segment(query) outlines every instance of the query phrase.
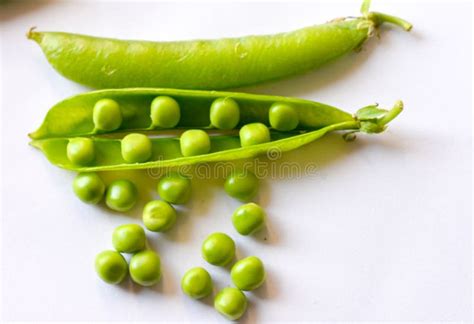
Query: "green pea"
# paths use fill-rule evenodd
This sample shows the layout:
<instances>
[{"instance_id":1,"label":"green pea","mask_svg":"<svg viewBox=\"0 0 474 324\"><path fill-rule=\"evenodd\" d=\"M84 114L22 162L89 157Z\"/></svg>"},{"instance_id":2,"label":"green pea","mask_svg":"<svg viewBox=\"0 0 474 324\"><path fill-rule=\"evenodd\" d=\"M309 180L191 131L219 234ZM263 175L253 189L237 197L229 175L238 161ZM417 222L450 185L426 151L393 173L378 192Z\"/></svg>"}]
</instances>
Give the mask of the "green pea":
<instances>
[{"instance_id":1,"label":"green pea","mask_svg":"<svg viewBox=\"0 0 474 324\"><path fill-rule=\"evenodd\" d=\"M176 100L168 96L158 96L152 101L151 106L150 115L152 123L152 127L168 128L172 128L176 126L179 122L180 118L180 109L179 105Z\"/></svg>"},{"instance_id":2,"label":"green pea","mask_svg":"<svg viewBox=\"0 0 474 324\"><path fill-rule=\"evenodd\" d=\"M180 143L181 151L182 155L186 157L189 156L194 156L198 155L207 154L210 150L211 145L209 135L205 131L201 130L187 130L181 135L180 139Z\"/></svg>"},{"instance_id":3,"label":"green pea","mask_svg":"<svg viewBox=\"0 0 474 324\"><path fill-rule=\"evenodd\" d=\"M102 179L95 173L79 173L75 178L73 182L73 190L77 197L82 201L86 203L92 204L96 204L101 200L104 195L105 189L105 185Z\"/></svg>"},{"instance_id":4,"label":"green pea","mask_svg":"<svg viewBox=\"0 0 474 324\"><path fill-rule=\"evenodd\" d=\"M151 231L156 232L163 232L168 230L175 224L177 216L176 211L173 206L166 202L161 200L155 200L147 203L144 208L142 216L143 222L146 228Z\"/></svg>"},{"instance_id":5,"label":"green pea","mask_svg":"<svg viewBox=\"0 0 474 324\"><path fill-rule=\"evenodd\" d=\"M215 309L225 317L230 320L236 320L240 318L245 312L247 308L247 299L245 295L239 289L231 287L226 287L219 292L216 296L214 300L214 305Z\"/></svg>"},{"instance_id":6,"label":"green pea","mask_svg":"<svg viewBox=\"0 0 474 324\"><path fill-rule=\"evenodd\" d=\"M290 131L294 129L298 126L299 120L298 115L295 109L292 105L285 103L279 103L277 102L272 105L269 111L269 119L271 127L279 131Z\"/></svg>"},{"instance_id":7,"label":"green pea","mask_svg":"<svg viewBox=\"0 0 474 324\"><path fill-rule=\"evenodd\" d=\"M247 291L256 289L262 285L264 281L266 276L263 263L260 259L254 256L250 256L241 260L234 264L231 270L231 277L233 282L238 289Z\"/></svg>"},{"instance_id":8,"label":"green pea","mask_svg":"<svg viewBox=\"0 0 474 324\"><path fill-rule=\"evenodd\" d=\"M125 136L121 141L121 153L123 158L126 162L133 163L138 163L145 162L151 158L152 152L152 144L150 139L145 135L136 133L132 133Z\"/></svg>"},{"instance_id":9,"label":"green pea","mask_svg":"<svg viewBox=\"0 0 474 324\"><path fill-rule=\"evenodd\" d=\"M112 235L112 243L114 247L118 252L127 253L134 253L145 249L146 239L145 233L142 227L136 224L126 224L116 227Z\"/></svg>"},{"instance_id":10,"label":"green pea","mask_svg":"<svg viewBox=\"0 0 474 324\"><path fill-rule=\"evenodd\" d=\"M216 99L212 104L210 110L210 118L211 124L215 127L219 129L227 130L232 129L236 127L239 121L240 117L240 111L239 106L235 100L229 97Z\"/></svg>"},{"instance_id":11,"label":"green pea","mask_svg":"<svg viewBox=\"0 0 474 324\"><path fill-rule=\"evenodd\" d=\"M135 204L137 200L138 196L138 192L136 187L131 181L124 179L120 180L116 180L111 183L107 189L106 196L106 205L113 210L122 212L130 210Z\"/></svg>"},{"instance_id":12,"label":"green pea","mask_svg":"<svg viewBox=\"0 0 474 324\"><path fill-rule=\"evenodd\" d=\"M150 250L144 250L133 255L130 260L129 266L129 270L132 280L136 283L143 286L151 286L157 283L161 276L161 263L160 258L154 251Z\"/></svg>"},{"instance_id":13,"label":"green pea","mask_svg":"<svg viewBox=\"0 0 474 324\"><path fill-rule=\"evenodd\" d=\"M182 204L186 203L189 199L191 194L191 183L190 179L176 172L173 172L161 178L158 184L158 193L162 199L169 203L176 204Z\"/></svg>"},{"instance_id":14,"label":"green pea","mask_svg":"<svg viewBox=\"0 0 474 324\"><path fill-rule=\"evenodd\" d=\"M220 266L225 266L233 260L235 253L235 244L233 240L227 235L223 233L217 232L208 236L203 243L201 249L203 258L209 263L213 265Z\"/></svg>"},{"instance_id":15,"label":"green pea","mask_svg":"<svg viewBox=\"0 0 474 324\"><path fill-rule=\"evenodd\" d=\"M268 127L261 123L253 123L245 125L241 128L239 133L241 145L243 147L265 143L270 141L270 135Z\"/></svg>"},{"instance_id":16,"label":"green pea","mask_svg":"<svg viewBox=\"0 0 474 324\"><path fill-rule=\"evenodd\" d=\"M181 281L181 286L184 293L191 297L195 299L200 299L205 297L211 294L213 286L211 277L205 269L201 267L196 267L187 271L184 275Z\"/></svg>"},{"instance_id":17,"label":"green pea","mask_svg":"<svg viewBox=\"0 0 474 324\"><path fill-rule=\"evenodd\" d=\"M123 281L127 273L128 266L126 261L122 255L115 251L107 250L98 254L95 259L95 269L100 278L107 283L112 284L117 284Z\"/></svg>"},{"instance_id":18,"label":"green pea","mask_svg":"<svg viewBox=\"0 0 474 324\"><path fill-rule=\"evenodd\" d=\"M249 201L256 195L258 191L259 183L258 179L255 174L250 171L246 170L238 170L233 172L227 177L225 181L224 188L227 194L232 197L238 199L242 201Z\"/></svg>"},{"instance_id":19,"label":"green pea","mask_svg":"<svg viewBox=\"0 0 474 324\"><path fill-rule=\"evenodd\" d=\"M264 224L266 215L264 210L258 205L254 203L248 203L237 208L234 213L232 217L232 221L235 229L242 235L248 235L252 234L256 232L262 228Z\"/></svg>"},{"instance_id":20,"label":"green pea","mask_svg":"<svg viewBox=\"0 0 474 324\"><path fill-rule=\"evenodd\" d=\"M89 165L93 161L95 157L94 142L89 138L70 138L67 147L67 157L73 164L81 166Z\"/></svg>"},{"instance_id":21,"label":"green pea","mask_svg":"<svg viewBox=\"0 0 474 324\"><path fill-rule=\"evenodd\" d=\"M101 99L97 101L93 109L93 122L97 130L102 131L112 131L117 129L121 126L122 120L122 114L119 106L117 102L111 99Z\"/></svg>"}]
</instances>

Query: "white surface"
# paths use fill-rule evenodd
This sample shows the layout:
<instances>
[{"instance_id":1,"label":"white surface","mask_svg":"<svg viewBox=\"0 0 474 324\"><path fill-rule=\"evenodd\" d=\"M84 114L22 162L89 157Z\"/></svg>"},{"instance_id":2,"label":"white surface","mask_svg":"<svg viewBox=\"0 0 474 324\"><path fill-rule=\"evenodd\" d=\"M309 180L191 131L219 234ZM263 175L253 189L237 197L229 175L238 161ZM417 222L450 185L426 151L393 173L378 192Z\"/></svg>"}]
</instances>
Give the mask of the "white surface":
<instances>
[{"instance_id":1,"label":"white surface","mask_svg":"<svg viewBox=\"0 0 474 324\"><path fill-rule=\"evenodd\" d=\"M471 316L471 213L471 108L471 7L469 3L427 3L374 1L372 9L402 16L415 25L412 34L385 27L380 39L371 39L361 52L350 55L316 72L244 90L255 92L303 97L329 103L351 111L375 101L390 107L398 97L404 100L407 109L390 125L389 131L377 136L360 136L355 143L346 143L336 134L283 156L276 162L260 159L268 167L281 168L284 162L296 163L297 167L315 166L317 171L303 177L279 175L264 181L259 199L269 213L268 230L256 239L241 237L233 230L229 217L238 203L225 196L218 180L194 182L193 201L181 214L175 228L167 235L148 234L150 243L162 256L164 278L155 289L140 289L129 283L116 287L103 284L94 273L93 262L96 253L111 247L110 236L114 226L129 222L140 222L141 203L130 215L114 214L105 209L81 204L71 192L72 173L51 166L40 153L28 145L27 133L38 127L49 107L63 98L87 90L59 76L49 65L35 43L25 40L24 33L34 24L41 30L59 30L123 38L171 40L189 38L204 38L284 31L342 16L357 14L359 2L334 2L328 1L310 3L220 4L100 3L88 2L80 4L44 2L1 6L2 146L3 150L2 187L2 255L1 266L2 294L1 315L4 320L80 320L225 321L211 308L209 299L203 303L188 299L180 292L179 283L182 273L191 266L202 265L209 269L219 288L231 283L228 272L205 264L200 255L200 242L212 231L225 231L236 239L240 256L255 254L263 259L269 271L266 286L249 295L251 303L243 322L367 320L469 320ZM141 172L135 172L130 176L145 184L139 188L144 196L154 196L155 178Z\"/></svg>"}]
</instances>

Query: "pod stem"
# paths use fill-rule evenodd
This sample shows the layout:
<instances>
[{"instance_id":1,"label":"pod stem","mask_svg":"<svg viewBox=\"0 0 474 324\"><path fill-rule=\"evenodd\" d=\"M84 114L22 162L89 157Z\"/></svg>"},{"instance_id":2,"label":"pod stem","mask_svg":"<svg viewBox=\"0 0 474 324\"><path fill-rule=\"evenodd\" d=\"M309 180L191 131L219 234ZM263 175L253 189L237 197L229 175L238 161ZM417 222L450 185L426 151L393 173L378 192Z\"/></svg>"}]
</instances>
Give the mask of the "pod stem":
<instances>
[{"instance_id":1,"label":"pod stem","mask_svg":"<svg viewBox=\"0 0 474 324\"><path fill-rule=\"evenodd\" d=\"M413 25L409 22L401 18L394 16L378 12L369 12L366 17L370 20L373 21L376 27L381 25L384 23L390 23L399 26L404 29L404 30L409 31L412 29Z\"/></svg>"},{"instance_id":2,"label":"pod stem","mask_svg":"<svg viewBox=\"0 0 474 324\"><path fill-rule=\"evenodd\" d=\"M34 26L30 28L26 34L26 36L27 38L35 41L39 43L41 39L41 33L35 32L36 26Z\"/></svg>"}]
</instances>

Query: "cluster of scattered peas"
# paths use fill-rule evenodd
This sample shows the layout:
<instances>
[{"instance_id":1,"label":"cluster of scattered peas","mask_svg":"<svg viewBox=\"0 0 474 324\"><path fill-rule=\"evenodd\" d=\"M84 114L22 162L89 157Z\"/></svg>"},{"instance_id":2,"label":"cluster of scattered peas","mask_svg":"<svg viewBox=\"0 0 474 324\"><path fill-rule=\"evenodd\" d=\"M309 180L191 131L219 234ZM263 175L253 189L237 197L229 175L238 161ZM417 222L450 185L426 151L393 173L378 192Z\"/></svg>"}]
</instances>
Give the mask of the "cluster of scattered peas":
<instances>
[{"instance_id":1,"label":"cluster of scattered peas","mask_svg":"<svg viewBox=\"0 0 474 324\"><path fill-rule=\"evenodd\" d=\"M158 96L151 103L150 111L151 129L168 129L177 126L181 116L179 103L169 96ZM114 99L99 99L93 107L93 121L96 132L107 132L119 129L123 120L122 113L119 105ZM238 103L229 97L215 99L210 108L210 115L211 127L223 130L235 129L240 120L240 111ZM151 139L145 135L140 133L130 133L121 139L121 152L123 160L128 163L142 163L150 160L153 152ZM208 133L200 129L192 129L184 131L180 138L180 144L181 154L185 157L207 154L211 151L211 142ZM290 131L296 128L299 122L298 115L295 109L289 103L276 102L269 109L269 122L271 127L279 131ZM67 146L67 158L76 165L83 166L91 165L95 158L94 141L89 138L78 137L70 140ZM240 128L239 133L241 146L245 147L265 143L271 140L269 128L264 123L249 123Z\"/></svg>"}]
</instances>

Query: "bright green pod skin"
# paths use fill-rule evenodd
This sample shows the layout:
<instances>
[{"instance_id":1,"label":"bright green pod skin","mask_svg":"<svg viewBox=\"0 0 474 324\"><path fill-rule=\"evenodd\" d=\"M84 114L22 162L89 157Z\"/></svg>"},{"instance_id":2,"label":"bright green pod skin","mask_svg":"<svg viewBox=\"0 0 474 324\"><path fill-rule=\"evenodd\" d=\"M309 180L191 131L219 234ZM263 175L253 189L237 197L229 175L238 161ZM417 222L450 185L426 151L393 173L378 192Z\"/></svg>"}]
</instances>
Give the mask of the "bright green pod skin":
<instances>
[{"instance_id":1,"label":"bright green pod skin","mask_svg":"<svg viewBox=\"0 0 474 324\"><path fill-rule=\"evenodd\" d=\"M67 148L67 157L73 164L81 166L85 166L90 164L93 162L95 155L94 146L94 142L89 138L71 138L68 143Z\"/></svg>"},{"instance_id":2,"label":"bright green pod skin","mask_svg":"<svg viewBox=\"0 0 474 324\"><path fill-rule=\"evenodd\" d=\"M205 269L201 267L196 267L188 270L183 276L181 283L181 287L184 293L192 298L196 299L200 299L209 296L212 292L213 286L211 277Z\"/></svg>"},{"instance_id":3,"label":"bright green pod skin","mask_svg":"<svg viewBox=\"0 0 474 324\"><path fill-rule=\"evenodd\" d=\"M154 200L147 203L144 208L142 216L143 223L148 230L155 232L164 232L168 230L175 224L177 216L176 211L173 206L166 202L161 200Z\"/></svg>"},{"instance_id":4,"label":"bright green pod skin","mask_svg":"<svg viewBox=\"0 0 474 324\"><path fill-rule=\"evenodd\" d=\"M260 259L254 256L251 256L238 261L234 264L231 270L231 277L233 282L235 286L241 290L248 291L253 290L261 286L265 280L266 275L263 263Z\"/></svg>"},{"instance_id":5,"label":"bright green pod skin","mask_svg":"<svg viewBox=\"0 0 474 324\"><path fill-rule=\"evenodd\" d=\"M122 120L122 114L118 103L114 100L105 98L100 100L95 103L93 110L93 121L96 130L103 132L113 131L117 129L121 126Z\"/></svg>"},{"instance_id":6,"label":"bright green pod skin","mask_svg":"<svg viewBox=\"0 0 474 324\"><path fill-rule=\"evenodd\" d=\"M226 287L219 292L216 296L214 300L214 306L216 310L228 319L233 321L237 320L242 317L246 310L248 302L246 297L239 289L231 287Z\"/></svg>"},{"instance_id":7,"label":"bright green pod skin","mask_svg":"<svg viewBox=\"0 0 474 324\"><path fill-rule=\"evenodd\" d=\"M150 139L146 135L135 133L126 135L121 142L121 150L122 156L125 161L129 163L141 163L145 162L151 158L152 152L152 145Z\"/></svg>"},{"instance_id":8,"label":"bright green pod skin","mask_svg":"<svg viewBox=\"0 0 474 324\"><path fill-rule=\"evenodd\" d=\"M229 130L235 128L239 122L240 118L240 109L236 101L229 97L225 97L216 99L212 104L210 110L210 120L213 127L224 130Z\"/></svg>"},{"instance_id":9,"label":"bright green pod skin","mask_svg":"<svg viewBox=\"0 0 474 324\"><path fill-rule=\"evenodd\" d=\"M271 141L269 130L267 126L261 123L253 123L245 125L241 128L239 133L241 146L246 147L266 143Z\"/></svg>"},{"instance_id":10,"label":"bright green pod skin","mask_svg":"<svg viewBox=\"0 0 474 324\"><path fill-rule=\"evenodd\" d=\"M249 201L254 198L258 191L259 185L258 179L255 174L248 170L239 170L231 173L226 179L224 184L224 188L227 194L232 197L240 200L245 202Z\"/></svg>"},{"instance_id":11,"label":"bright green pod skin","mask_svg":"<svg viewBox=\"0 0 474 324\"><path fill-rule=\"evenodd\" d=\"M158 193L162 199L169 203L176 204L184 204L189 201L191 194L191 180L185 176L175 172L171 172L160 179L158 186Z\"/></svg>"},{"instance_id":12,"label":"bright green pod skin","mask_svg":"<svg viewBox=\"0 0 474 324\"><path fill-rule=\"evenodd\" d=\"M269 120L271 127L279 131L289 131L293 130L297 127L299 122L297 113L295 109L291 105L284 103L274 103L270 109L269 114Z\"/></svg>"},{"instance_id":13,"label":"bright green pod skin","mask_svg":"<svg viewBox=\"0 0 474 324\"><path fill-rule=\"evenodd\" d=\"M125 253L134 253L140 251L144 249L146 244L146 238L145 233L142 227L136 224L127 224L116 227L112 235L112 243L114 247L118 252Z\"/></svg>"},{"instance_id":14,"label":"bright green pod skin","mask_svg":"<svg viewBox=\"0 0 474 324\"><path fill-rule=\"evenodd\" d=\"M244 235L249 235L254 233L260 230L264 226L266 215L264 210L258 205L254 203L248 203L237 208L233 214L232 218L232 222L235 228L239 234Z\"/></svg>"},{"instance_id":15,"label":"bright green pod skin","mask_svg":"<svg viewBox=\"0 0 474 324\"><path fill-rule=\"evenodd\" d=\"M84 173L79 173L75 178L73 182L73 190L77 197L82 201L89 204L96 204L102 200L106 187L104 181L95 173L91 173L88 172Z\"/></svg>"},{"instance_id":16,"label":"bright green pod skin","mask_svg":"<svg viewBox=\"0 0 474 324\"><path fill-rule=\"evenodd\" d=\"M152 286L156 284L160 280L161 274L161 263L160 258L154 251L150 250L144 250L133 255L130 260L129 267L130 276L134 282L142 286Z\"/></svg>"},{"instance_id":17,"label":"bright green pod skin","mask_svg":"<svg viewBox=\"0 0 474 324\"><path fill-rule=\"evenodd\" d=\"M109 284L117 284L123 281L127 273L128 267L127 263L124 257L119 253L115 251L107 250L98 254L95 259L95 269L100 278L105 282Z\"/></svg>"},{"instance_id":18,"label":"bright green pod skin","mask_svg":"<svg viewBox=\"0 0 474 324\"><path fill-rule=\"evenodd\" d=\"M184 157L188 157L193 156L207 154L211 148L211 144L209 136L205 131L201 130L187 130L181 135L180 140L181 152Z\"/></svg>"},{"instance_id":19,"label":"bright green pod skin","mask_svg":"<svg viewBox=\"0 0 474 324\"><path fill-rule=\"evenodd\" d=\"M124 180L116 180L109 185L107 189L106 196L106 205L111 209L116 211L123 212L130 210L135 204L137 200L138 196L138 192L136 187L131 181L123 179Z\"/></svg>"},{"instance_id":20,"label":"bright green pod skin","mask_svg":"<svg viewBox=\"0 0 474 324\"><path fill-rule=\"evenodd\" d=\"M198 40L163 42L120 40L60 32L38 32L31 29L27 36L39 44L50 64L62 75L81 84L97 88L152 87L161 87L191 89L222 89L254 84L303 72L317 67L361 47L365 40L374 34L374 28L385 22L394 23L408 30L412 28L410 24L398 18L378 13L369 13L367 4L361 18L339 18L325 24L312 26L289 32L270 35L251 36L210 40Z\"/></svg>"},{"instance_id":21,"label":"bright green pod skin","mask_svg":"<svg viewBox=\"0 0 474 324\"><path fill-rule=\"evenodd\" d=\"M216 232L217 233L210 234L204 241L201 249L203 258L209 263L213 265L220 266L224 266L230 263L233 259L235 255L235 244L233 240L229 236L224 233Z\"/></svg>"},{"instance_id":22,"label":"bright green pod skin","mask_svg":"<svg viewBox=\"0 0 474 324\"><path fill-rule=\"evenodd\" d=\"M167 96L158 96L152 101L151 105L150 116L152 123L152 127L157 128L172 128L176 126L179 122L180 118L180 109L179 105L176 100L171 97Z\"/></svg>"}]
</instances>

